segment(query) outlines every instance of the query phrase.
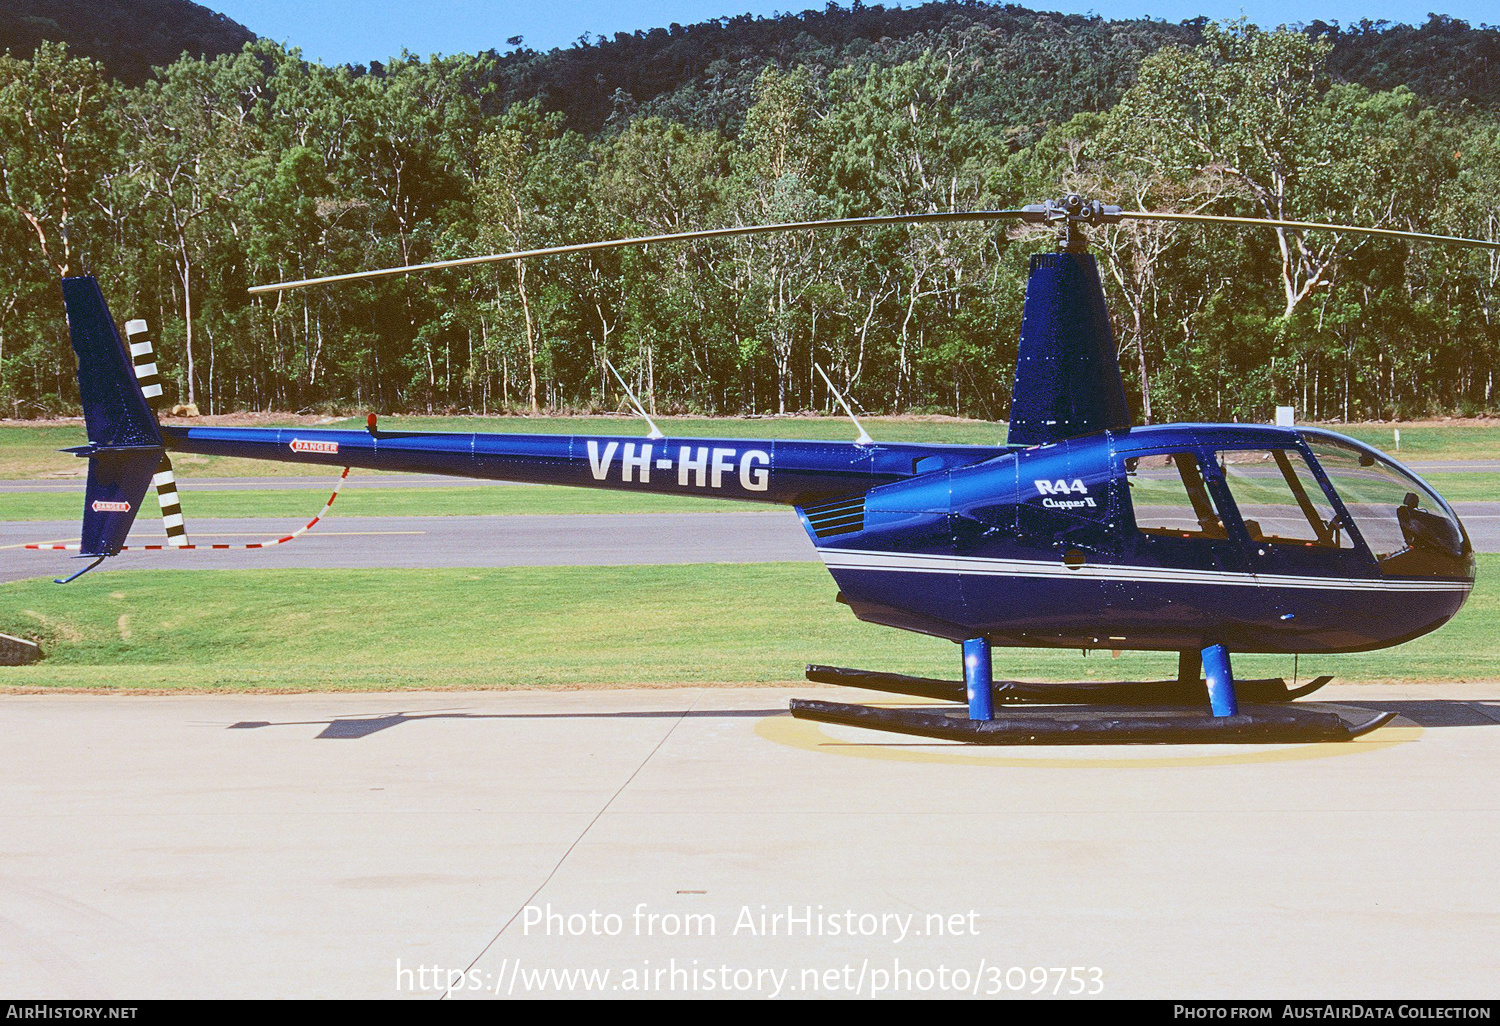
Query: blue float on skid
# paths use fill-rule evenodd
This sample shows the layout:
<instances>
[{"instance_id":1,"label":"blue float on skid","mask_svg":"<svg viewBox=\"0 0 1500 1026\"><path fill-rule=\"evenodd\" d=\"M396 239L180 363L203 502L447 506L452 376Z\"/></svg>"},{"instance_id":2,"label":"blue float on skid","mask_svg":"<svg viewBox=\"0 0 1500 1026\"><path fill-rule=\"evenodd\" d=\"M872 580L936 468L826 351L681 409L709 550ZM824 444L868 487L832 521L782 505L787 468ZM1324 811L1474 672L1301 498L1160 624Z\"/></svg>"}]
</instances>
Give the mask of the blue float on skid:
<instances>
[{"instance_id":1,"label":"blue float on skid","mask_svg":"<svg viewBox=\"0 0 1500 1026\"><path fill-rule=\"evenodd\" d=\"M184 452L487 479L753 500L793 506L838 586L839 597L860 619L960 642L964 677L954 681L814 665L806 673L813 680L952 703L934 708L876 707L796 699L793 715L810 719L985 744L1347 740L1389 721L1390 714L1288 704L1330 678L1293 690L1281 680L1234 680L1230 653L1347 653L1395 645L1438 628L1462 607L1475 577L1471 542L1451 507L1408 468L1353 439L1320 430L1229 424L1132 427L1097 268L1069 219L1060 251L1031 258L1007 444L990 446L703 438L393 432L355 431L159 426L132 375L130 359L92 277L66 278L63 287L89 438L75 453L90 458L81 555L98 562L120 550L163 453ZM1177 677L1151 682L1040 684L992 679L993 646L1178 652Z\"/></svg>"}]
</instances>

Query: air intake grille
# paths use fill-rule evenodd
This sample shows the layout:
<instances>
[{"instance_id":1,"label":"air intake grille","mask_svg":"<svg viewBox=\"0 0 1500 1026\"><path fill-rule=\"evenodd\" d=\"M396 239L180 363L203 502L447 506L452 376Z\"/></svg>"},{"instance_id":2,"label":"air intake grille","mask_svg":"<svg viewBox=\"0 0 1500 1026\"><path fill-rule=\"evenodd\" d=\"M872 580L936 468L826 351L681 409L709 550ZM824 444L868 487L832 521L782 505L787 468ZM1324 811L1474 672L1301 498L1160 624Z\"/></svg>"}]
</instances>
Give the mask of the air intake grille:
<instances>
[{"instance_id":1,"label":"air intake grille","mask_svg":"<svg viewBox=\"0 0 1500 1026\"><path fill-rule=\"evenodd\" d=\"M861 494L813 506L804 507L803 511L818 538L822 538L858 532L864 528L865 496Z\"/></svg>"}]
</instances>

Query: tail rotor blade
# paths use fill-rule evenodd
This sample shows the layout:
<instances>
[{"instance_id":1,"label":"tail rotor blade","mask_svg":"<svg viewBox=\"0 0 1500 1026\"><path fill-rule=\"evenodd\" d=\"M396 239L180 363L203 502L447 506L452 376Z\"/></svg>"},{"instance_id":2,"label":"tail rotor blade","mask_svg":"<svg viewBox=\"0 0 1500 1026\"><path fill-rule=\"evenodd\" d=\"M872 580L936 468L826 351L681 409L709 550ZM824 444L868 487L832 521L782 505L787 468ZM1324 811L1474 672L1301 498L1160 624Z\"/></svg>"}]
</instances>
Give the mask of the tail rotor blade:
<instances>
[{"instance_id":1,"label":"tail rotor blade","mask_svg":"<svg viewBox=\"0 0 1500 1026\"><path fill-rule=\"evenodd\" d=\"M164 452L153 480L168 545L178 549L189 545L189 541L186 532L179 494L170 457Z\"/></svg>"},{"instance_id":2,"label":"tail rotor blade","mask_svg":"<svg viewBox=\"0 0 1500 1026\"><path fill-rule=\"evenodd\" d=\"M160 376L155 361L153 344L147 337L147 322L141 319L134 319L126 323L128 346L138 383L149 407L159 414L163 393ZM169 455L164 451L157 469L152 478L168 544L176 549L189 545L173 468Z\"/></svg>"}]
</instances>

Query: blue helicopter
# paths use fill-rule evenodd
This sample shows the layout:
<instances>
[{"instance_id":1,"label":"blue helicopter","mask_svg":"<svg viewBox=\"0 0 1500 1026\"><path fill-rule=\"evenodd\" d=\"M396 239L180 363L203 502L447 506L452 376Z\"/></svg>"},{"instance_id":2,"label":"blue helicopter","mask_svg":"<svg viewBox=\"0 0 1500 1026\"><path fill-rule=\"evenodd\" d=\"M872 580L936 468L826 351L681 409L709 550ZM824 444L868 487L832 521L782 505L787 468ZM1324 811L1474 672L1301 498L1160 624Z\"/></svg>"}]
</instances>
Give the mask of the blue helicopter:
<instances>
[{"instance_id":1,"label":"blue helicopter","mask_svg":"<svg viewBox=\"0 0 1500 1026\"><path fill-rule=\"evenodd\" d=\"M1088 228L1129 218L1329 230L1500 249L1500 243L1387 229L1246 218L1126 211L1075 195L1013 210L898 215L717 229L553 247L258 286L252 293L554 254L778 231L1009 219L1057 227L1058 251L1031 257L1006 444L991 446L873 442L864 432L853 442L675 437L655 428L645 437L382 431L372 414L367 431L162 426L157 421L154 369L140 374L141 345L123 343L94 277L62 280L88 438L74 453L90 460L79 556L93 560L70 581L121 550L144 496L177 452L521 482L704 496L792 505L838 586L838 599L862 620L948 639L962 645L962 680L944 680L811 664L808 679L950 703L929 709L793 700L792 713L803 718L979 744L1345 741L1389 722L1391 713L1291 704L1332 678L1290 689L1283 680L1235 680L1229 653L1344 653L1393 646L1435 630L1458 612L1474 585L1473 545L1452 507L1409 468L1355 439L1324 430L1239 424L1132 425L1098 270L1086 240ZM1178 652L1177 678L1143 682L1045 684L993 679L993 646Z\"/></svg>"}]
</instances>

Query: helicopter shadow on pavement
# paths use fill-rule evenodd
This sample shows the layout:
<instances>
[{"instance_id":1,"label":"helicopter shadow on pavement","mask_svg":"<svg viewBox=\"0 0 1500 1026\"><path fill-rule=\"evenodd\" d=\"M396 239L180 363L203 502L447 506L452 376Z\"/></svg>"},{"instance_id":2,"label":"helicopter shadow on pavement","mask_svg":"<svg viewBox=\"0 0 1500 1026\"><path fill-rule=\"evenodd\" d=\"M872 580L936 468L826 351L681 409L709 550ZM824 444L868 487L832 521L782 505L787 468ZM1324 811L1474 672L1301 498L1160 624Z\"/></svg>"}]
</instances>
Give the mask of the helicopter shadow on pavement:
<instances>
[{"instance_id":1,"label":"helicopter shadow on pavement","mask_svg":"<svg viewBox=\"0 0 1500 1026\"><path fill-rule=\"evenodd\" d=\"M227 729L258 729L271 727L324 726L315 739L360 739L405 723L435 719L487 720L574 719L672 719L706 717L711 718L757 718L786 713L784 706L770 709L716 710L671 709L642 711L555 713L479 713L460 711L409 712L405 711L373 716L345 716L303 721L241 721L228 725Z\"/></svg>"},{"instance_id":2,"label":"helicopter shadow on pavement","mask_svg":"<svg viewBox=\"0 0 1500 1026\"><path fill-rule=\"evenodd\" d=\"M1376 711L1394 712L1400 717L1425 728L1484 726L1500 726L1500 701L1491 701L1448 699L1397 699L1384 701L1341 701L1334 704Z\"/></svg>"},{"instance_id":3,"label":"helicopter shadow on pavement","mask_svg":"<svg viewBox=\"0 0 1500 1026\"><path fill-rule=\"evenodd\" d=\"M672 709L640 711L546 713L480 713L457 710L443 710L420 712L399 711L389 714L345 716L299 721L241 721L228 725L227 729L259 729L272 727L323 726L315 739L360 739L405 723L435 719L480 720L583 719L757 718L785 714L785 707L757 709L717 710ZM1435 699L1403 699L1376 702L1346 701L1335 704L1376 711L1388 711L1425 728L1488 726L1500 726L1500 702Z\"/></svg>"}]
</instances>

